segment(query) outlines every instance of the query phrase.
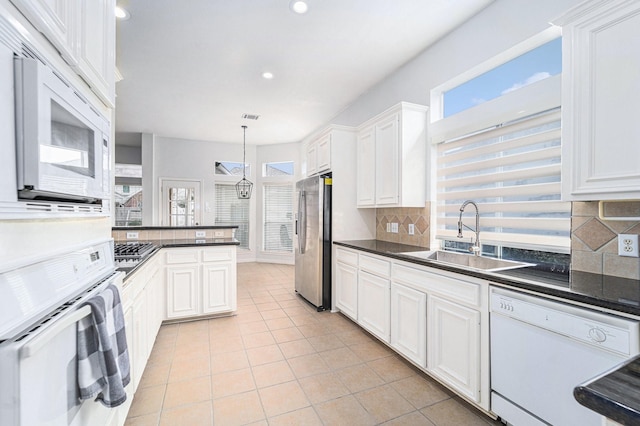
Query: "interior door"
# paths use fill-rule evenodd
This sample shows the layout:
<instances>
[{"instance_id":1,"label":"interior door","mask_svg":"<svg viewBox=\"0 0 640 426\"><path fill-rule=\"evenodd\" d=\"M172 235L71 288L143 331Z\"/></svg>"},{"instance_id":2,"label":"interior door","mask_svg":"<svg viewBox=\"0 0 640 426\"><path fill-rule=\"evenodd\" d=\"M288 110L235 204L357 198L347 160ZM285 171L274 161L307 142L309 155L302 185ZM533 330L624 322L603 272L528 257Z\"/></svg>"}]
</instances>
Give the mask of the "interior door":
<instances>
[{"instance_id":1,"label":"interior door","mask_svg":"<svg viewBox=\"0 0 640 426\"><path fill-rule=\"evenodd\" d=\"M201 191L202 181L175 179L161 179L160 194L162 214L161 221L161 225L166 226L198 226L201 222Z\"/></svg>"}]
</instances>

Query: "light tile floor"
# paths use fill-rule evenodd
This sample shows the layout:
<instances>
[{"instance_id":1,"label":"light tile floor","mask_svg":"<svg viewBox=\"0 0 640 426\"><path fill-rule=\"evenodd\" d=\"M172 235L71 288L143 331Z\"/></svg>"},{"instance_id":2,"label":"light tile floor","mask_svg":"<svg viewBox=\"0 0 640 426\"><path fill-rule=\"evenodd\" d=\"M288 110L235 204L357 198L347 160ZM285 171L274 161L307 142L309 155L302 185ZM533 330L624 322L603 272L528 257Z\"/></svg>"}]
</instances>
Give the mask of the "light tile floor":
<instances>
[{"instance_id":1,"label":"light tile floor","mask_svg":"<svg viewBox=\"0 0 640 426\"><path fill-rule=\"evenodd\" d=\"M363 331L350 320L338 313L318 312L293 292L293 266L256 263L238 264L238 310L236 316L162 326L139 387L134 397L126 424L133 425L302 425L472 425L483 426L499 424L477 411L421 372L411 366L388 348Z\"/></svg>"}]
</instances>

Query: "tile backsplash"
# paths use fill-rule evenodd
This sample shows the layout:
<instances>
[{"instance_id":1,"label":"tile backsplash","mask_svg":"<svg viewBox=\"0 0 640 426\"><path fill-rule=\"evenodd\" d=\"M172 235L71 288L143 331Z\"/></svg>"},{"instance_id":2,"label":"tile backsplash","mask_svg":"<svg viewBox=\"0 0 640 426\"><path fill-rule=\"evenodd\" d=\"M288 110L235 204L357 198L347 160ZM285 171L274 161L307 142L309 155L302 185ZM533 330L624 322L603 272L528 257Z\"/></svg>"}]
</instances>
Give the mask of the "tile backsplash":
<instances>
[{"instance_id":1,"label":"tile backsplash","mask_svg":"<svg viewBox=\"0 0 640 426\"><path fill-rule=\"evenodd\" d=\"M120 229L116 230L112 230L112 236L114 240L119 242L130 241L148 241L171 240L185 240L201 238L233 238L236 230L232 228L207 228L200 227L196 229L187 229L183 228L169 229L160 227L156 229L145 228L141 229L131 228L129 231ZM127 233L134 232L138 234L138 238L127 239ZM205 231L205 237L196 237L196 231Z\"/></svg>"},{"instance_id":2,"label":"tile backsplash","mask_svg":"<svg viewBox=\"0 0 640 426\"><path fill-rule=\"evenodd\" d=\"M640 234L640 221L634 220L604 220L599 218L599 205L597 201L588 202L572 202L571 232L571 270L602 274L631 279L640 279L640 258L634 257L624 257L618 255L618 234ZM631 201L627 203L616 203L615 207L619 210L635 211L637 202Z\"/></svg>"},{"instance_id":3,"label":"tile backsplash","mask_svg":"<svg viewBox=\"0 0 640 426\"><path fill-rule=\"evenodd\" d=\"M376 211L376 239L384 241L400 243L417 246L429 247L430 241L430 204L428 201L424 208L412 208L408 207L388 208L378 208ZM387 232L387 223L398 223L398 233ZM409 225L414 224L414 235L409 235Z\"/></svg>"}]
</instances>

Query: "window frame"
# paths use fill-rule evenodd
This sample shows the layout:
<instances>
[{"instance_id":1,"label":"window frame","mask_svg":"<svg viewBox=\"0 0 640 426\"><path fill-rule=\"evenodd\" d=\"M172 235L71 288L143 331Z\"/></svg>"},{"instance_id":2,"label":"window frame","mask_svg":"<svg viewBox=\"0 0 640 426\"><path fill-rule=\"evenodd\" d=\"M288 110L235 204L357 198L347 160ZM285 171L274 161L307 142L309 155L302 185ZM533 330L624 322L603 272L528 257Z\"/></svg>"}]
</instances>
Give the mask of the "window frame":
<instances>
[{"instance_id":1,"label":"window frame","mask_svg":"<svg viewBox=\"0 0 640 426\"><path fill-rule=\"evenodd\" d=\"M442 208L442 196L438 188L443 186L437 178L437 174L440 168L439 153L447 142L473 138L474 135L488 133L522 119L526 121L532 116L561 107L561 74L550 77L444 118L444 93L515 58L524 54L561 36L560 27L551 27L448 81L431 90L431 114L430 141L432 145L432 162L436 171L430 186L433 196L432 213L435 226L434 240L455 240L449 231L439 233L442 227L438 224ZM485 239L481 238L483 242L500 246L538 250L562 253L568 253L570 249L570 228L568 237L548 237L533 235L531 239L524 243L520 240L510 241L511 236L505 236L502 240L496 235L485 233Z\"/></svg>"},{"instance_id":2,"label":"window frame","mask_svg":"<svg viewBox=\"0 0 640 426\"><path fill-rule=\"evenodd\" d=\"M449 80L433 88L430 92L430 119L432 126L439 122L447 120L460 114L464 111L446 118L444 118L444 93L469 81L501 65L551 41L561 36L561 28L553 26L496 55ZM504 95L491 101L487 101L485 104L508 96ZM530 86L526 86L514 92L520 92ZM508 119L503 119L502 122L511 121ZM546 79L549 80L559 76L559 75ZM523 115L530 115L528 112ZM432 142L437 143L433 138Z\"/></svg>"}]
</instances>

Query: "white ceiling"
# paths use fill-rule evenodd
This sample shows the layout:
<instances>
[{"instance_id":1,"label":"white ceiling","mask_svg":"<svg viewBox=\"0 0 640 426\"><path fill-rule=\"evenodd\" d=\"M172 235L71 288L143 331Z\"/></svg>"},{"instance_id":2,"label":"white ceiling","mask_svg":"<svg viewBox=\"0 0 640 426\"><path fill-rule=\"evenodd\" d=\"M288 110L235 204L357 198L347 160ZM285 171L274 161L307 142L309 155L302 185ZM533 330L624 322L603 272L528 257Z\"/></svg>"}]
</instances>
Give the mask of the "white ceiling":
<instances>
[{"instance_id":1,"label":"white ceiling","mask_svg":"<svg viewBox=\"0 0 640 426\"><path fill-rule=\"evenodd\" d=\"M363 93L417 55L428 46L488 5L492 0L308 0L309 10L305 15L294 14L289 8L289 0L191 0L183 2L172 0L118 0L130 13L131 19L117 23L117 65L124 79L117 84L116 127L116 143L139 140L137 134L145 132L167 137L242 143L242 125L247 124L247 144L297 142L330 121ZM242 119L242 113L260 114L258 121ZM267 70L276 76L267 81L260 75Z\"/></svg>"}]
</instances>

